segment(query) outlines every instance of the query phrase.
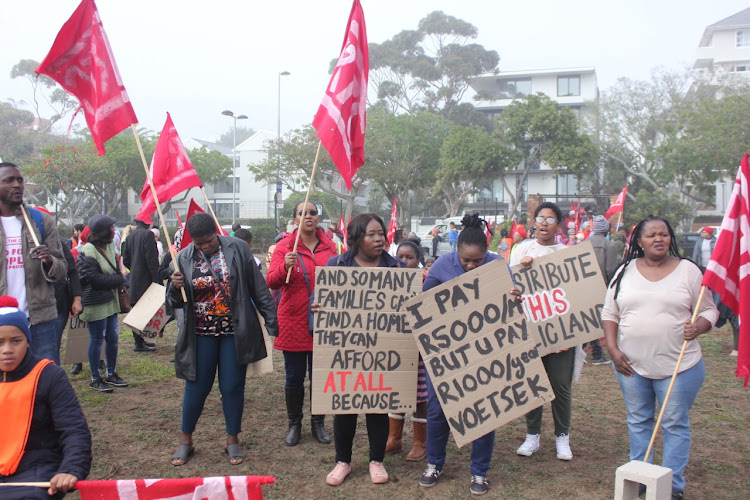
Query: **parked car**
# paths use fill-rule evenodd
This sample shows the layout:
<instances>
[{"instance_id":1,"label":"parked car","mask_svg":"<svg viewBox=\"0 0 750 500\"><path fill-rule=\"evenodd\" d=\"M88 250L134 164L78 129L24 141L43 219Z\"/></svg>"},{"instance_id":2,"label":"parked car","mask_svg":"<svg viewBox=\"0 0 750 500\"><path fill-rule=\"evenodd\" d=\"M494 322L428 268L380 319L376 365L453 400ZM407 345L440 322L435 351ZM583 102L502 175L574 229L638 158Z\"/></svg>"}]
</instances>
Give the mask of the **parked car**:
<instances>
[{"instance_id":1,"label":"parked car","mask_svg":"<svg viewBox=\"0 0 750 500\"><path fill-rule=\"evenodd\" d=\"M692 258L693 252L695 245L701 240L700 233L696 232L689 232L687 233L680 233L676 235L677 240L677 244L681 251L684 257Z\"/></svg>"},{"instance_id":2,"label":"parked car","mask_svg":"<svg viewBox=\"0 0 750 500\"><path fill-rule=\"evenodd\" d=\"M451 253L450 244L448 240L448 232L450 229L449 224L454 221L459 231L462 229L461 221L463 217L450 217L437 222L424 233L420 235L422 250L424 257L432 256L432 244L433 236L432 231L436 226L439 230L439 236L441 237L441 241L438 246L438 251L437 255L439 256Z\"/></svg>"}]
</instances>

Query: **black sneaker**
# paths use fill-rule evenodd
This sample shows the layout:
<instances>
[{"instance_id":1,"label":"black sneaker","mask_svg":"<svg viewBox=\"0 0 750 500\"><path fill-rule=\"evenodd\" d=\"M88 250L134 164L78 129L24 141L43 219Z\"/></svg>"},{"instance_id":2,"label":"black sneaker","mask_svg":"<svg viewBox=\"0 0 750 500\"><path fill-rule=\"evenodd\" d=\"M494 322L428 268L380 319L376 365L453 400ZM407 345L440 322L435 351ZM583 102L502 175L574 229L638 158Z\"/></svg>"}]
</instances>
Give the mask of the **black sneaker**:
<instances>
[{"instance_id":1,"label":"black sneaker","mask_svg":"<svg viewBox=\"0 0 750 500\"><path fill-rule=\"evenodd\" d=\"M428 464L425 470L419 480L419 485L423 487L430 487L434 486L437 482L437 480L441 473L441 470L438 470L436 466L432 464Z\"/></svg>"},{"instance_id":2,"label":"black sneaker","mask_svg":"<svg viewBox=\"0 0 750 500\"><path fill-rule=\"evenodd\" d=\"M146 341L144 341L144 344L148 347L155 347L155 343Z\"/></svg>"},{"instance_id":3,"label":"black sneaker","mask_svg":"<svg viewBox=\"0 0 750 500\"><path fill-rule=\"evenodd\" d=\"M70 371L70 375L76 375L82 372L82 363L77 363L75 364L74 364Z\"/></svg>"},{"instance_id":4,"label":"black sneaker","mask_svg":"<svg viewBox=\"0 0 750 500\"><path fill-rule=\"evenodd\" d=\"M111 375L107 376L104 380L105 383L116 387L128 387L128 383L118 376L116 372Z\"/></svg>"},{"instance_id":5,"label":"black sneaker","mask_svg":"<svg viewBox=\"0 0 750 500\"><path fill-rule=\"evenodd\" d=\"M97 378L91 382L89 386L90 388L100 392L109 393L113 392L113 389L101 378Z\"/></svg>"},{"instance_id":6,"label":"black sneaker","mask_svg":"<svg viewBox=\"0 0 750 500\"><path fill-rule=\"evenodd\" d=\"M672 491L671 498L673 500L683 500L684 498L684 492L681 490L677 490L673 489Z\"/></svg>"},{"instance_id":7,"label":"black sneaker","mask_svg":"<svg viewBox=\"0 0 750 500\"><path fill-rule=\"evenodd\" d=\"M593 365L602 365L609 364L611 361L607 359L602 355L601 356L593 359L592 362Z\"/></svg>"},{"instance_id":8,"label":"black sneaker","mask_svg":"<svg viewBox=\"0 0 750 500\"><path fill-rule=\"evenodd\" d=\"M144 343L143 345L137 345L134 347L134 351L137 352L151 352L157 350L153 347L149 346Z\"/></svg>"},{"instance_id":9,"label":"black sneaker","mask_svg":"<svg viewBox=\"0 0 750 500\"><path fill-rule=\"evenodd\" d=\"M482 495L487 493L489 488L489 483L485 476L476 475L472 475L471 482L470 490L473 495Z\"/></svg>"}]
</instances>

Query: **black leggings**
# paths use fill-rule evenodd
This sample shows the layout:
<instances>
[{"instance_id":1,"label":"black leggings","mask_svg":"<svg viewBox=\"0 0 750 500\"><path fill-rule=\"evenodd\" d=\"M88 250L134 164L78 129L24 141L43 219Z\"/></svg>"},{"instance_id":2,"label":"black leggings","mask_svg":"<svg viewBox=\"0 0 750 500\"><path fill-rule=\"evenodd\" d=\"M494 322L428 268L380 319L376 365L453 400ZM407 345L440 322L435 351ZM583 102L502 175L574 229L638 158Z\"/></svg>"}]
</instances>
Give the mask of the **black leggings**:
<instances>
[{"instance_id":1,"label":"black leggings","mask_svg":"<svg viewBox=\"0 0 750 500\"><path fill-rule=\"evenodd\" d=\"M336 456L336 461L339 462L351 463L352 448L357 425L358 414L347 414L345 415L334 415L333 425ZM389 419L387 414L366 414L366 423L369 441L370 451L370 461L374 461L383 462L385 455L385 451L389 430Z\"/></svg>"}]
</instances>

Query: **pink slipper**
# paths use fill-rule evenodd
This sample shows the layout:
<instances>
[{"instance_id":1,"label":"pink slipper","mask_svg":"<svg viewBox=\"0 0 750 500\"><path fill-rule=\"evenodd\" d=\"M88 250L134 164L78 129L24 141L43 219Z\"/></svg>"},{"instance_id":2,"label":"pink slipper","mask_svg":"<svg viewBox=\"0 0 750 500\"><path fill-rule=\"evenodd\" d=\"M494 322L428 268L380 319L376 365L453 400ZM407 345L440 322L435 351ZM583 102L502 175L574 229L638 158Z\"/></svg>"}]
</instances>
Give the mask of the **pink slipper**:
<instances>
[{"instance_id":1,"label":"pink slipper","mask_svg":"<svg viewBox=\"0 0 750 500\"><path fill-rule=\"evenodd\" d=\"M369 465L370 474L372 483L377 484L383 484L388 482L389 478L388 474L382 462L375 461L371 461Z\"/></svg>"},{"instance_id":2,"label":"pink slipper","mask_svg":"<svg viewBox=\"0 0 750 500\"><path fill-rule=\"evenodd\" d=\"M333 486L338 486L342 484L351 471L351 466L347 463L339 461L336 465L334 469L327 475L326 480L326 484Z\"/></svg>"}]
</instances>

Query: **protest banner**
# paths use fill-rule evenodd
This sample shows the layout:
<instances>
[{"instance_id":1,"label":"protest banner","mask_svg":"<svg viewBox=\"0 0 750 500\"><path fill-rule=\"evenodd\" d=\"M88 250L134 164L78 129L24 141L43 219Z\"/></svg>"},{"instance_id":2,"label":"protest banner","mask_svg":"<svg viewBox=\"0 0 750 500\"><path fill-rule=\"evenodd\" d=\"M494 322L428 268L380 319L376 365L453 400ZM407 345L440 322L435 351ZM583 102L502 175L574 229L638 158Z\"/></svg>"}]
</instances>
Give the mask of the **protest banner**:
<instances>
[{"instance_id":1,"label":"protest banner","mask_svg":"<svg viewBox=\"0 0 750 500\"><path fill-rule=\"evenodd\" d=\"M165 313L165 292L166 288L162 285L153 282L133 307L123 320L124 323L138 333L145 337L150 338L161 337L163 329L167 322L168 318Z\"/></svg>"},{"instance_id":2,"label":"protest banner","mask_svg":"<svg viewBox=\"0 0 750 500\"><path fill-rule=\"evenodd\" d=\"M530 335L520 302L509 292L514 286L505 261L496 260L431 289L411 299L404 304L414 336L456 443L461 447L555 398L536 347L536 340Z\"/></svg>"},{"instance_id":3,"label":"protest banner","mask_svg":"<svg viewBox=\"0 0 750 500\"><path fill-rule=\"evenodd\" d=\"M248 364L246 375L251 375L251 376L264 374L273 372L273 361L272 357L273 349L273 343L267 331L264 318L256 311L264 341L267 353L267 357L259 361Z\"/></svg>"},{"instance_id":4,"label":"protest banner","mask_svg":"<svg viewBox=\"0 0 750 500\"><path fill-rule=\"evenodd\" d=\"M576 346L603 337L600 315L606 293L606 286L590 241L586 240L582 243L541 257L535 257L529 269L519 265L512 268L516 288L522 293L523 299L522 304L528 323L529 333L537 339L536 348L541 356Z\"/></svg>"},{"instance_id":5,"label":"protest banner","mask_svg":"<svg viewBox=\"0 0 750 500\"><path fill-rule=\"evenodd\" d=\"M90 336L87 323L82 321L79 316L69 316L68 321L68 328L65 355L63 362L65 364L88 363L88 351ZM105 360L104 350L107 343L103 341L100 359Z\"/></svg>"},{"instance_id":6,"label":"protest banner","mask_svg":"<svg viewBox=\"0 0 750 500\"><path fill-rule=\"evenodd\" d=\"M402 304L422 289L422 269L379 268L318 267L316 271L316 283L313 301L321 304L321 310L314 317L313 346L312 414L342 414L412 412L416 406L416 396L418 353Z\"/></svg>"}]
</instances>

